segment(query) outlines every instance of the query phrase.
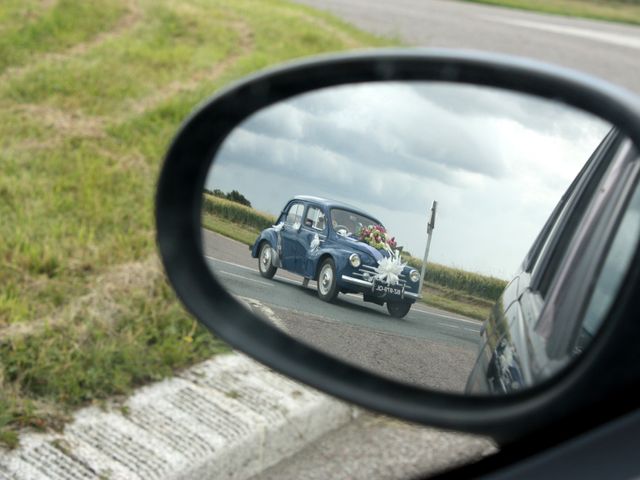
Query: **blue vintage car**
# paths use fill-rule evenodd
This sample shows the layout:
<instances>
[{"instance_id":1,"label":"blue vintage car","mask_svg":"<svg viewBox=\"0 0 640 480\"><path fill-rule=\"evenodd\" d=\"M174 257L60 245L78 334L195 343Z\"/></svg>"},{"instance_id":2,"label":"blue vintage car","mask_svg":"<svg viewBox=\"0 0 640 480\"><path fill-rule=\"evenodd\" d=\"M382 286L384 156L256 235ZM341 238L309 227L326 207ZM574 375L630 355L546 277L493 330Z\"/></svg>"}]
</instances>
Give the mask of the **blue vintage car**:
<instances>
[{"instance_id":1,"label":"blue vintage car","mask_svg":"<svg viewBox=\"0 0 640 480\"><path fill-rule=\"evenodd\" d=\"M251 248L253 258L258 258L259 273L266 278L272 278L278 267L304 277L303 285L308 284L309 280L317 281L319 298L329 302L334 300L339 293L362 293L365 301L387 306L390 315L400 319L408 313L412 305L419 297L420 272L407 266L399 267L396 261L397 274L390 274L385 268L394 258L389 250L379 250L359 240L356 235L361 228L373 225L383 225L376 218L348 204L311 196L296 196L286 204L275 225L262 231Z\"/></svg>"}]
</instances>

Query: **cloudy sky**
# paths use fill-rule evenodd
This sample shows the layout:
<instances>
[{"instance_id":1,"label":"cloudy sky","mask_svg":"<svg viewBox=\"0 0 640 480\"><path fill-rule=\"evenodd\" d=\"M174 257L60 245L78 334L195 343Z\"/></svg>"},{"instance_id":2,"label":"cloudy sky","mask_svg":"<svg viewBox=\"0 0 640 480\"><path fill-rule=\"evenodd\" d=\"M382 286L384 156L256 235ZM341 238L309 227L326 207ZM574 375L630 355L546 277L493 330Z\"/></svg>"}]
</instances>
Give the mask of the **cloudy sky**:
<instances>
[{"instance_id":1,"label":"cloudy sky","mask_svg":"<svg viewBox=\"0 0 640 480\"><path fill-rule=\"evenodd\" d=\"M567 186L611 127L599 119L554 102L490 88L431 82L384 82L334 87L306 94L262 110L240 125L225 141L213 163L205 185L210 189L239 190L258 209L276 215L293 195L316 195L352 203L380 219L405 249L422 258L426 244L426 225L432 201L438 200L438 212L429 259L435 262L509 279L516 270L541 227Z\"/></svg>"}]
</instances>

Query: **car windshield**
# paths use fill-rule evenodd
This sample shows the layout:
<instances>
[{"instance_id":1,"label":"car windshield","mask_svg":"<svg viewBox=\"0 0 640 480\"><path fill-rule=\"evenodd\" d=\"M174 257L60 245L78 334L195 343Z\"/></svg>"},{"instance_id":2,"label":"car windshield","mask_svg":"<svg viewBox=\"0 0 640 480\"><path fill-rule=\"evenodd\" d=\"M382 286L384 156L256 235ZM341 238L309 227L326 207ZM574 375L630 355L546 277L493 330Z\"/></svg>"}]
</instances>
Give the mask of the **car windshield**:
<instances>
[{"instance_id":1,"label":"car windshield","mask_svg":"<svg viewBox=\"0 0 640 480\"><path fill-rule=\"evenodd\" d=\"M379 225L379 223L373 219L356 213L351 211L333 208L330 213L333 229L339 234L346 236L351 235L356 235L361 228L373 225Z\"/></svg>"}]
</instances>

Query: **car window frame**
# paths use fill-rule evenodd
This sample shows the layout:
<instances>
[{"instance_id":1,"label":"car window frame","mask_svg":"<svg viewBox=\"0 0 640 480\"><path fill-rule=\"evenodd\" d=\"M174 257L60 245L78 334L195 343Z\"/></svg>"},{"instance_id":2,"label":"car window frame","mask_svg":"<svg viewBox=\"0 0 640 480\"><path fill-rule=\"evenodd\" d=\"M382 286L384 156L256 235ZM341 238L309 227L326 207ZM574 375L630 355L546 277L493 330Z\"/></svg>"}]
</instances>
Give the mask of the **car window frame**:
<instances>
[{"instance_id":1,"label":"car window frame","mask_svg":"<svg viewBox=\"0 0 640 480\"><path fill-rule=\"evenodd\" d=\"M304 217L306 211L306 207L305 203L299 200L294 200L289 204L284 213L284 217L283 222L285 226L294 227L295 223L288 223L288 218L292 208L299 206L302 206L302 212L300 216L300 223L302 226Z\"/></svg>"},{"instance_id":2,"label":"car window frame","mask_svg":"<svg viewBox=\"0 0 640 480\"><path fill-rule=\"evenodd\" d=\"M329 225L328 217L325 213L323 209L320 205L316 204L309 203L306 207L303 215L303 219L302 226L303 228L315 233L326 235L328 231L328 223ZM305 222L307 218L308 213L311 208L319 210L325 217L325 225L323 229L318 229L314 227L305 225Z\"/></svg>"},{"instance_id":3,"label":"car window frame","mask_svg":"<svg viewBox=\"0 0 640 480\"><path fill-rule=\"evenodd\" d=\"M602 325L602 321L607 315L613 304L616 295L616 291L620 289L626 275L626 271L614 272L616 284L612 290L609 303L599 304L594 297L603 277L606 267L613 258L626 258L629 263L640 246L640 242L635 235L635 244L630 247L634 250L619 251L617 242L625 237L621 230L628 226L625 223L628 218L632 204L637 208L640 197L640 181L636 178L625 193L626 195L624 205L621 206L615 227L609 236L606 251L602 253L601 264L592 282L591 297L589 301L585 303L581 317L574 327L570 339L570 343L567 348L574 354L581 353L593 339ZM592 318L587 316L594 305L599 305L603 307L596 319L597 323L593 329L585 323ZM579 337L584 332L591 338L585 345L579 345ZM640 159L640 154L637 154L638 159L634 168L639 169Z\"/></svg>"},{"instance_id":4,"label":"car window frame","mask_svg":"<svg viewBox=\"0 0 640 480\"><path fill-rule=\"evenodd\" d=\"M630 196L629 192L639 180L640 171L638 163L638 154L628 139L623 138L621 143L617 143L613 156L607 166L607 173L597 183L598 195L591 198L575 232L551 286L535 328L538 334L547 339L546 348L549 359L567 358L570 353L571 333L582 318L586 307L586 300L591 294L608 248L613 237ZM574 305L581 305L581 309L576 309Z\"/></svg>"},{"instance_id":5,"label":"car window frame","mask_svg":"<svg viewBox=\"0 0 640 480\"><path fill-rule=\"evenodd\" d=\"M599 181L605 173L623 138L619 131L614 128L608 133L589 158L577 176L571 184L552 213L551 217L544 227L527 257L527 266L524 270L531 274L530 283L530 289L537 292L544 300L548 295L551 285L560 266L559 258L566 252L584 213L584 208L588 207L589 202L588 191L596 188ZM560 242L564 242L562 250L558 247ZM566 231L573 226L573 232Z\"/></svg>"},{"instance_id":6,"label":"car window frame","mask_svg":"<svg viewBox=\"0 0 640 480\"><path fill-rule=\"evenodd\" d=\"M556 357L563 355L568 357L572 355L573 347L577 340L577 333L582 325L592 296L609 253L630 202L640 182L640 157L637 151L630 150L626 155L629 162L623 168L618 182L613 187L613 191L610 199L599 214L598 222L594 229L597 233L590 239L586 248L582 248L584 259L577 267L588 270L586 274L582 274L578 268L572 278L589 278L588 285L582 296L581 306L572 322L567 322L560 325L561 331L548 346L548 353ZM606 319L611 304L602 315ZM630 253L632 258L638 247L638 243L636 243L634 252ZM560 307L568 302L564 301ZM561 309L558 314L563 314ZM599 324L598 330L603 325ZM626 272L621 276L624 278Z\"/></svg>"}]
</instances>

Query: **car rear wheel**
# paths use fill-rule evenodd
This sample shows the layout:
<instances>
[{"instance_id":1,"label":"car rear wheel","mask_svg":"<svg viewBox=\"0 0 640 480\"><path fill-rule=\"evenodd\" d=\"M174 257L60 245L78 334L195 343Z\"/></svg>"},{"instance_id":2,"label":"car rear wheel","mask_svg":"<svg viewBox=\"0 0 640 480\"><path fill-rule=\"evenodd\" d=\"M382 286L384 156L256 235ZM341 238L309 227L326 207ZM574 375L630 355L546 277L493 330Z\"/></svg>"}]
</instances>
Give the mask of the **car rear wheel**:
<instances>
[{"instance_id":1,"label":"car rear wheel","mask_svg":"<svg viewBox=\"0 0 640 480\"><path fill-rule=\"evenodd\" d=\"M321 265L317 281L318 289L318 296L322 301L331 302L336 298L338 293L335 264L332 259L325 259Z\"/></svg>"},{"instance_id":2,"label":"car rear wheel","mask_svg":"<svg viewBox=\"0 0 640 480\"><path fill-rule=\"evenodd\" d=\"M390 315L395 318L402 318L407 315L411 307L411 303L405 302L387 302L387 309Z\"/></svg>"},{"instance_id":3,"label":"car rear wheel","mask_svg":"<svg viewBox=\"0 0 640 480\"><path fill-rule=\"evenodd\" d=\"M271 246L265 241L260 248L258 260L258 264L260 273L263 277L267 278L271 278L276 274L277 268L273 266L272 262L273 256L273 251Z\"/></svg>"}]
</instances>

